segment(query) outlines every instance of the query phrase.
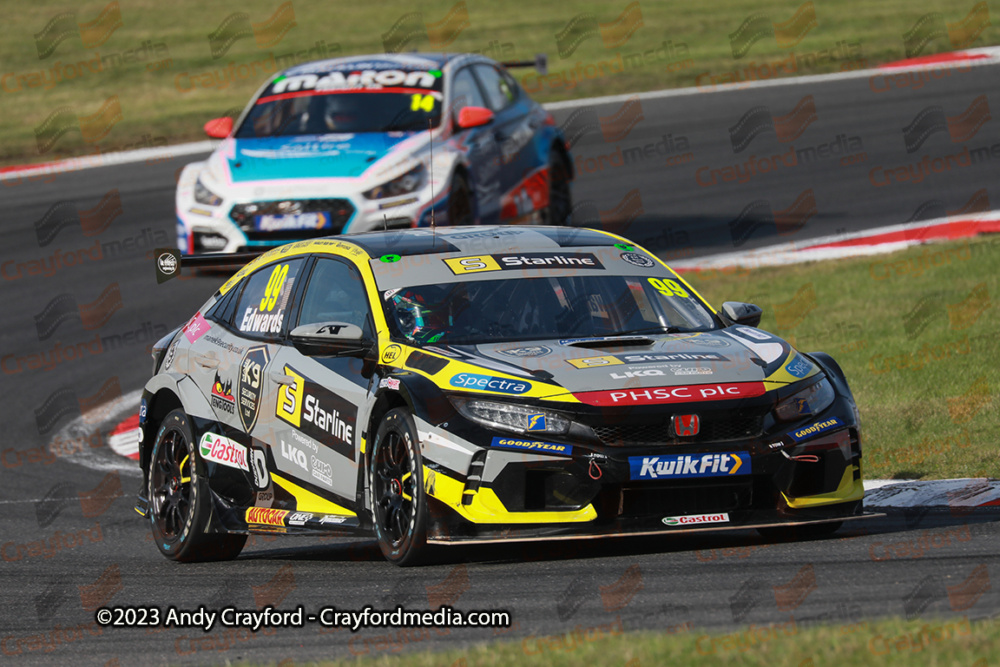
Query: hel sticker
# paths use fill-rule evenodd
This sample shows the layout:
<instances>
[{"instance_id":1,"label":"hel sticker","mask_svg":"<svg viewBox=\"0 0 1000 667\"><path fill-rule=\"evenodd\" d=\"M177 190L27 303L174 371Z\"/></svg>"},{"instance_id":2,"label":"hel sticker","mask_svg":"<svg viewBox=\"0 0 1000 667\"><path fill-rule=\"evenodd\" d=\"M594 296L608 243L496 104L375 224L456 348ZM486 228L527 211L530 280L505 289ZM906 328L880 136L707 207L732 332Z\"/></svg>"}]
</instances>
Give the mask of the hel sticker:
<instances>
[{"instance_id":1,"label":"hel sticker","mask_svg":"<svg viewBox=\"0 0 1000 667\"><path fill-rule=\"evenodd\" d=\"M571 445L522 439L494 437L491 443L492 447L498 448L566 455L571 455L572 451Z\"/></svg>"},{"instance_id":2,"label":"hel sticker","mask_svg":"<svg viewBox=\"0 0 1000 667\"><path fill-rule=\"evenodd\" d=\"M750 475L752 466L749 452L725 452L719 453L645 456L629 456L630 480L646 480Z\"/></svg>"},{"instance_id":3,"label":"hel sticker","mask_svg":"<svg viewBox=\"0 0 1000 667\"><path fill-rule=\"evenodd\" d=\"M719 513L715 514L701 514L663 517L661 521L664 525L671 526L691 525L695 524L714 523L725 523L730 521L728 513Z\"/></svg>"},{"instance_id":4,"label":"hel sticker","mask_svg":"<svg viewBox=\"0 0 1000 667\"><path fill-rule=\"evenodd\" d=\"M384 349L380 357L381 363L386 364L390 364L396 361L402 355L402 349L399 345L391 344Z\"/></svg>"},{"instance_id":5,"label":"hel sticker","mask_svg":"<svg viewBox=\"0 0 1000 667\"><path fill-rule=\"evenodd\" d=\"M844 426L843 422L837 418L833 418L813 424L810 426L790 432L790 436L797 442L810 438L818 434L840 427Z\"/></svg>"}]
</instances>

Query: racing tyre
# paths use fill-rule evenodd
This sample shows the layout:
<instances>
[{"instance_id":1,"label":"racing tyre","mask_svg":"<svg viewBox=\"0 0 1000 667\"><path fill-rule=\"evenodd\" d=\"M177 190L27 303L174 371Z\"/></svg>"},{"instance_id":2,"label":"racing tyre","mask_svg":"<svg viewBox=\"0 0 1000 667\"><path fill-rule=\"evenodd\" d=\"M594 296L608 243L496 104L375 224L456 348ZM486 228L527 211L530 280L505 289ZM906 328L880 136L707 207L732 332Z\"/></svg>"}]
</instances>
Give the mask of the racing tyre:
<instances>
[{"instance_id":1,"label":"racing tyre","mask_svg":"<svg viewBox=\"0 0 1000 667\"><path fill-rule=\"evenodd\" d=\"M400 567L428 562L429 548L426 543L426 530L428 519L428 508L423 486L422 464L416 427L408 411L401 407L388 412L382 420L375 437L369 465L374 530L380 547L386 559Z\"/></svg>"},{"instance_id":2,"label":"racing tyre","mask_svg":"<svg viewBox=\"0 0 1000 667\"><path fill-rule=\"evenodd\" d=\"M755 529L761 536L769 540L783 542L818 539L832 535L842 526L844 522L834 522L830 523L811 524L796 526L780 526Z\"/></svg>"},{"instance_id":3,"label":"racing tyre","mask_svg":"<svg viewBox=\"0 0 1000 667\"><path fill-rule=\"evenodd\" d=\"M187 562L233 559L241 552L248 535L206 532L210 524L212 512L212 503L206 477L195 451L195 442L189 418L181 409L175 409L166 416L159 429L150 460L149 483L150 512L152 533L158 548L169 559Z\"/></svg>"},{"instance_id":4,"label":"racing tyre","mask_svg":"<svg viewBox=\"0 0 1000 667\"><path fill-rule=\"evenodd\" d=\"M447 210L448 224L452 226L473 224L473 217L470 191L465 177L460 173L456 173L453 177L448 199L448 206Z\"/></svg>"},{"instance_id":5,"label":"racing tyre","mask_svg":"<svg viewBox=\"0 0 1000 667\"><path fill-rule=\"evenodd\" d=\"M565 225L569 223L572 206L570 186L570 168L563 154L556 150L551 150L549 161L549 204L542 215L542 224L555 225Z\"/></svg>"}]
</instances>

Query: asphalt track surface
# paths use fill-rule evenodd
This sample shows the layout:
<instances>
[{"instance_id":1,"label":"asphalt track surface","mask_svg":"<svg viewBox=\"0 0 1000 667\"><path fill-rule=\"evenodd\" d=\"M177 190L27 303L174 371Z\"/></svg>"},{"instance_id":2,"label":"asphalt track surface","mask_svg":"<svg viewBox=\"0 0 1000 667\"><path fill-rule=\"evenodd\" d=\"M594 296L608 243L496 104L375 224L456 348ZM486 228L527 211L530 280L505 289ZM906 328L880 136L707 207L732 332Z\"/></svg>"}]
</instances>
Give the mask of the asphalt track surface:
<instances>
[{"instance_id":1,"label":"asphalt track surface","mask_svg":"<svg viewBox=\"0 0 1000 667\"><path fill-rule=\"evenodd\" d=\"M183 159L57 174L40 180L0 183L4 326L0 328L3 369L0 503L3 507L0 617L3 663L60 662L142 664L303 659L460 647L501 638L521 641L525 651L560 650L537 638L616 623L625 631L647 629L734 632L749 625L780 624L773 635L823 620L848 625L885 614L986 617L1000 611L1000 587L983 586L983 572L998 573L1000 527L993 516L914 511L846 526L834 538L802 543L769 543L746 531L719 536L463 548L442 565L403 570L383 562L373 541L254 537L236 562L181 566L161 558L132 505L138 479L134 470L80 466L81 451L92 461L113 461L99 445L102 422L80 420L97 402L139 389L150 374L146 345L190 316L224 278L200 275L157 286L147 251L154 245L169 245L174 232L173 187ZM922 180L874 187L869 174L874 167L895 167L993 144L998 120L943 129L932 122L919 150L907 152L903 129L926 107L941 107L946 117L960 117L980 95L991 96L999 69L986 65L904 88L865 78L641 101L641 118L632 128L600 120L623 110L619 103L584 109L573 121L565 109L556 118L575 133L574 149L583 167L575 189L578 221L619 231L669 257L729 251L921 219L997 200L998 161L955 167ZM226 630L96 628L93 608L100 604L254 609L267 604L314 613L324 606L427 609L445 602L460 610L506 609L516 625L504 633L490 629L329 631L315 624L253 636ZM746 182L699 186L698 168L712 169L834 141L838 135L861 138L867 161L845 166L835 157L780 167ZM596 156L662 141L665 134L687 138L691 160L668 167L662 155L618 166ZM748 205L763 201L774 211L786 209L811 189L817 208L800 229L777 225L758 204L749 224L733 224ZM759 105L776 121L736 154L729 128ZM87 249L93 257L42 275L16 275L16 264ZM782 119L811 94L816 120L793 127ZM85 214L107 196L113 211L115 190L121 199L121 214ZM725 660L739 654L704 641L699 646ZM48 367L28 368L28 355L42 354ZM130 249L111 253L115 241Z\"/></svg>"}]
</instances>

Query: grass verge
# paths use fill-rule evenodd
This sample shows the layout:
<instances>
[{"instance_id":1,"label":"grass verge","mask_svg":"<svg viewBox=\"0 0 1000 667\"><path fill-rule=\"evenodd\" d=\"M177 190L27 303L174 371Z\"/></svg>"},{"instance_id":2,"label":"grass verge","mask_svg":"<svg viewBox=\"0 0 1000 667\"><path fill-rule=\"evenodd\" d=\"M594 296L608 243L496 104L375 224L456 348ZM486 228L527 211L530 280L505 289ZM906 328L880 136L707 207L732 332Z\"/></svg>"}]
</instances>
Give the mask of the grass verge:
<instances>
[{"instance_id":1,"label":"grass verge","mask_svg":"<svg viewBox=\"0 0 1000 667\"><path fill-rule=\"evenodd\" d=\"M998 619L972 620L961 618L907 621L896 618L836 625L800 627L792 619L784 623L746 627L730 633L709 633L686 629L676 632L642 632L613 635L591 627L556 635L527 637L521 640L478 645L471 648L438 653L424 652L399 656L383 655L320 662L324 666L394 667L400 665L419 667L493 667L507 665L570 667L581 665L640 667L659 665L703 665L736 664L767 667L797 667L891 665L920 665L979 667L996 663L1000 655ZM419 641L423 630L394 630L388 636L405 635ZM394 650L388 643L378 650ZM610 632L617 631L612 622Z\"/></svg>"},{"instance_id":2,"label":"grass verge","mask_svg":"<svg viewBox=\"0 0 1000 667\"><path fill-rule=\"evenodd\" d=\"M484 0L388 0L376 3L251 0L227 7L185 0L166 3L149 0L97 1L68 5L42 1L21 6L0 25L0 97L5 112L0 116L0 163L40 162L69 156L202 139L201 127L207 119L242 108L273 67L330 56L416 50L480 51L499 60L531 58L537 51L549 53L551 75L542 79L527 71L517 72L524 85L538 100L546 101L696 85L707 89L724 82L859 69L906 57L1000 43L1000 22L991 26L986 2L819 0L804 3L761 0L729 0L707 3L612 2L537 3L523 0L495 3Z\"/></svg>"},{"instance_id":3,"label":"grass verge","mask_svg":"<svg viewBox=\"0 0 1000 667\"><path fill-rule=\"evenodd\" d=\"M993 317L1000 288L1000 237L986 236L975 239L914 247L901 252L864 258L755 269L696 272L684 276L716 307L726 300L755 302L765 310L760 327L781 335L802 351L826 351L842 366L860 409L864 431L863 475L867 478L948 478L974 476L1000 477L1000 456L996 435L1000 426L1000 412L996 408L996 394L1000 387L1000 340Z\"/></svg>"}]
</instances>

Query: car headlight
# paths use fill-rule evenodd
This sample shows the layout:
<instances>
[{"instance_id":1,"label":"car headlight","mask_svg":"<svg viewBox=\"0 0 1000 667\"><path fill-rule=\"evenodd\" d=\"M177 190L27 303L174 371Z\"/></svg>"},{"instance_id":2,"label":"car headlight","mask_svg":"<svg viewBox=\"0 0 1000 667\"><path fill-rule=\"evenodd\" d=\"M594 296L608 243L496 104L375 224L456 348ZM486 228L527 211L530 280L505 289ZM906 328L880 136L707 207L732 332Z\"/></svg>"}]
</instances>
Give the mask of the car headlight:
<instances>
[{"instance_id":1,"label":"car headlight","mask_svg":"<svg viewBox=\"0 0 1000 667\"><path fill-rule=\"evenodd\" d=\"M818 381L813 383L778 403L774 413L779 420L786 421L793 421L808 417L823 411L835 400L835 392L829 380L825 376Z\"/></svg>"},{"instance_id":2,"label":"car headlight","mask_svg":"<svg viewBox=\"0 0 1000 667\"><path fill-rule=\"evenodd\" d=\"M535 408L492 401L454 397L449 397L452 403L464 417L485 427L499 429L520 434L535 435L547 434L552 435L566 434L572 421L560 414Z\"/></svg>"},{"instance_id":3,"label":"car headlight","mask_svg":"<svg viewBox=\"0 0 1000 667\"><path fill-rule=\"evenodd\" d=\"M388 182L373 188L363 193L363 196L369 199L378 199L406 194L413 192L423 186L425 179L425 169L423 165L419 164L408 172Z\"/></svg>"},{"instance_id":4,"label":"car headlight","mask_svg":"<svg viewBox=\"0 0 1000 667\"><path fill-rule=\"evenodd\" d=\"M195 201L201 204L211 206L218 206L224 200L206 187L202 182L200 176L199 176L195 183L194 192L194 197Z\"/></svg>"}]
</instances>

